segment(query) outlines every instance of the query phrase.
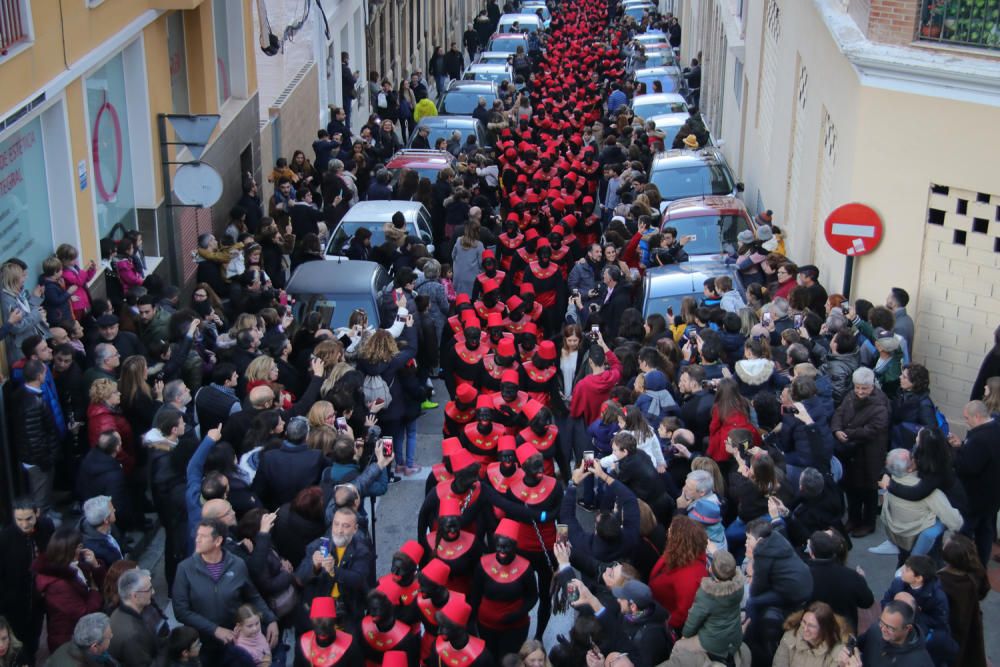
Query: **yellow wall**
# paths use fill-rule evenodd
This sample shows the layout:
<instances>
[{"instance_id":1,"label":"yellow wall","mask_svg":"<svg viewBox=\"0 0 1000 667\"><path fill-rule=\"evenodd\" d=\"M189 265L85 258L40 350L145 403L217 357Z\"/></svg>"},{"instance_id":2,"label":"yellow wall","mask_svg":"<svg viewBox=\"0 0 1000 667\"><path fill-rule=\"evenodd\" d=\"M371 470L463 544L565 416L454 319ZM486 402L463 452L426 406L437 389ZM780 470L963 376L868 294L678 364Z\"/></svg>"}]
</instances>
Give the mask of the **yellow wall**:
<instances>
[{"instance_id":1,"label":"yellow wall","mask_svg":"<svg viewBox=\"0 0 1000 667\"><path fill-rule=\"evenodd\" d=\"M41 84L52 79L65 69L62 47L62 24L60 20L58 3L54 2L32 3L33 24L35 41L30 47L0 62L0 111L6 112L36 91ZM82 6L83 2L77 3Z\"/></svg>"}]
</instances>

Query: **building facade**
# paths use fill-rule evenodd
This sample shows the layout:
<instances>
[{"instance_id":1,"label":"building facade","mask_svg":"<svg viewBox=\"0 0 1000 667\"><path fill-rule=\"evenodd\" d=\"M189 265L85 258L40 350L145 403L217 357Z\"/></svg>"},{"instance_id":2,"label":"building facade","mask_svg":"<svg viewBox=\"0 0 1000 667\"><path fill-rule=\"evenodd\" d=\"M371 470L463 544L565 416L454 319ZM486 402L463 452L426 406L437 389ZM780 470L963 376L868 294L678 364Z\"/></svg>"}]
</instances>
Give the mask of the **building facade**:
<instances>
[{"instance_id":1,"label":"building facade","mask_svg":"<svg viewBox=\"0 0 1000 667\"><path fill-rule=\"evenodd\" d=\"M829 293L841 293L846 259L829 249L822 233L826 217L839 205L860 201L879 212L886 231L877 250L856 260L851 297L883 302L890 286L903 287L912 296L908 310L917 325L913 360L927 365L932 375L932 396L950 419L959 421L983 354L993 346L993 330L1000 322L1000 189L991 166L1000 149L1000 133L993 131L1000 105L1000 10L988 6L979 14L976 2L915 0L682 0L677 8L682 20L684 62L701 54L703 70L702 108L736 175L746 183L745 201L752 212L771 208L788 239L788 254L801 264L816 263Z\"/></svg>"},{"instance_id":2,"label":"building facade","mask_svg":"<svg viewBox=\"0 0 1000 667\"><path fill-rule=\"evenodd\" d=\"M225 188L217 208L224 211L239 198L243 171L259 174L256 71L252 64L252 24L250 0L84 0L60 3L15 0L0 4L0 21L5 27L0 48L0 220L0 257L20 256L34 272L59 243L71 243L80 248L83 260L100 257L100 239L119 238L124 230L140 228L152 263L173 281L185 276L180 256L188 256L198 232L212 228L212 212L166 207L158 114L221 114L221 120L202 159L221 172ZM188 159L171 146L168 152L171 161ZM161 256L170 256L173 261L160 263Z\"/></svg>"}]
</instances>

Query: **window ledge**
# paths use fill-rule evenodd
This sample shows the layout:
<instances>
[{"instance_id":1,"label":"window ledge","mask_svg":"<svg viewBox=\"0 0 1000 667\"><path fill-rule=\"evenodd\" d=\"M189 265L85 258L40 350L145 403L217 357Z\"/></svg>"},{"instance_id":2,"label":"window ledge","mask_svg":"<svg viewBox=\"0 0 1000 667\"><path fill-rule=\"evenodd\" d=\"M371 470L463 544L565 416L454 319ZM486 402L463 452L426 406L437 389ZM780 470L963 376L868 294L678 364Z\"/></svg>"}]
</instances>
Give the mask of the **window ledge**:
<instances>
[{"instance_id":1,"label":"window ledge","mask_svg":"<svg viewBox=\"0 0 1000 667\"><path fill-rule=\"evenodd\" d=\"M34 45L34 40L25 40L27 41L19 42L5 52L7 53L0 54L0 65L10 61L14 57L30 48Z\"/></svg>"}]
</instances>

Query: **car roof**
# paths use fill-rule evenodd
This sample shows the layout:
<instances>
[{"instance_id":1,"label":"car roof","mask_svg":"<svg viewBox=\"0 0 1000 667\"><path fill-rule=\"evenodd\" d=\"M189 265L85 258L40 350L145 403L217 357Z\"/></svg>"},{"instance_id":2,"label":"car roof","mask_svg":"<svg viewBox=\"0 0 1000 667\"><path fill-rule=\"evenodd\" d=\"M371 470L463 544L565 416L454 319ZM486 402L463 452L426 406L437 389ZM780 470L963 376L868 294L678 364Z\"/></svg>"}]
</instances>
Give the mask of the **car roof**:
<instances>
[{"instance_id":1,"label":"car roof","mask_svg":"<svg viewBox=\"0 0 1000 667\"><path fill-rule=\"evenodd\" d=\"M508 72L512 71L510 66L504 63L472 63L466 67L465 72L487 72L491 73Z\"/></svg>"},{"instance_id":2,"label":"car roof","mask_svg":"<svg viewBox=\"0 0 1000 667\"><path fill-rule=\"evenodd\" d=\"M655 170L659 166L667 164L671 166L676 166L686 164L692 165L703 163L711 164L716 163L723 163L724 159L717 149L711 148L703 148L695 151L680 149L669 150L655 154L653 158L651 170Z\"/></svg>"},{"instance_id":3,"label":"car roof","mask_svg":"<svg viewBox=\"0 0 1000 667\"><path fill-rule=\"evenodd\" d=\"M393 155L386 164L386 168L391 170L405 167L414 168L430 168L437 167L441 169L452 166L455 161L454 156L446 151L419 149L403 149Z\"/></svg>"},{"instance_id":4,"label":"car roof","mask_svg":"<svg viewBox=\"0 0 1000 667\"><path fill-rule=\"evenodd\" d=\"M635 78L640 78L644 76L680 76L680 69L675 66L658 66L654 67L637 69L634 74Z\"/></svg>"},{"instance_id":5,"label":"car roof","mask_svg":"<svg viewBox=\"0 0 1000 667\"><path fill-rule=\"evenodd\" d=\"M343 259L309 262L300 265L292 275L285 288L288 293L298 295L340 293L358 293L370 295L378 272L385 270L377 262Z\"/></svg>"},{"instance_id":6,"label":"car roof","mask_svg":"<svg viewBox=\"0 0 1000 667\"><path fill-rule=\"evenodd\" d=\"M513 54L503 51L481 51L477 56L477 60L474 64L485 64L480 61L485 58L495 59L499 59L501 58L505 60L511 57Z\"/></svg>"},{"instance_id":7,"label":"car roof","mask_svg":"<svg viewBox=\"0 0 1000 667\"><path fill-rule=\"evenodd\" d=\"M531 22L536 24L540 23L538 16L533 13L511 13L502 15L499 20L499 23L507 24L516 21L520 23L524 23Z\"/></svg>"},{"instance_id":8,"label":"car roof","mask_svg":"<svg viewBox=\"0 0 1000 667\"><path fill-rule=\"evenodd\" d=\"M375 222L388 222L396 212L402 212L407 221L415 221L419 212L423 205L419 202L415 201L389 200L372 200L359 202L350 208L340 223Z\"/></svg>"},{"instance_id":9,"label":"car roof","mask_svg":"<svg viewBox=\"0 0 1000 667\"><path fill-rule=\"evenodd\" d=\"M446 91L447 92L458 90L463 92L484 93L490 93L495 94L497 91L497 84L492 81L464 80L452 80Z\"/></svg>"},{"instance_id":10,"label":"car roof","mask_svg":"<svg viewBox=\"0 0 1000 667\"><path fill-rule=\"evenodd\" d=\"M675 93L649 93L647 94L637 95L633 97L633 105L638 102L644 103L655 103L666 104L679 103L688 104L682 95Z\"/></svg>"},{"instance_id":11,"label":"car roof","mask_svg":"<svg viewBox=\"0 0 1000 667\"><path fill-rule=\"evenodd\" d=\"M664 212L664 220L673 220L706 215L745 215L749 217L744 204L741 200L734 196L706 195L706 196L682 198L670 202Z\"/></svg>"},{"instance_id":12,"label":"car roof","mask_svg":"<svg viewBox=\"0 0 1000 667\"><path fill-rule=\"evenodd\" d=\"M683 126L687 121L690 116L686 113L676 113L672 114L667 114L651 116L643 120L654 122L656 129L660 129L664 127Z\"/></svg>"},{"instance_id":13,"label":"car roof","mask_svg":"<svg viewBox=\"0 0 1000 667\"><path fill-rule=\"evenodd\" d=\"M659 298L672 295L700 293L707 279L725 275L733 277L736 283L738 279L735 268L715 259L715 255L694 255L689 261L671 265L647 268L645 272L645 290L646 298Z\"/></svg>"},{"instance_id":14,"label":"car roof","mask_svg":"<svg viewBox=\"0 0 1000 667\"><path fill-rule=\"evenodd\" d=\"M472 116L454 115L440 115L438 116L426 116L416 123L416 127L425 126L431 128L439 127L448 128L472 128L480 121Z\"/></svg>"}]
</instances>

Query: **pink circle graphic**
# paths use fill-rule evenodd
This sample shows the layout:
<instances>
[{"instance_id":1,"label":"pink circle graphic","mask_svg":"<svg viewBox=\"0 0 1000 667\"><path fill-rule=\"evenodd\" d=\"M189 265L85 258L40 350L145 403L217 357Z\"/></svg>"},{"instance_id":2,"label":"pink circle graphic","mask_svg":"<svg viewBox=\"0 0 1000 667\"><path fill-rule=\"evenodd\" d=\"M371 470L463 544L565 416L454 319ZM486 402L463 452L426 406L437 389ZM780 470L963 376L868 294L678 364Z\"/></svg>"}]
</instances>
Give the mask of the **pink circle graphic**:
<instances>
[{"instance_id":1,"label":"pink circle graphic","mask_svg":"<svg viewBox=\"0 0 1000 667\"><path fill-rule=\"evenodd\" d=\"M98 192L103 200L107 202L113 201L117 194L121 184L123 164L123 151L121 126L117 110L110 102L103 102L96 115L92 132L92 148L95 176L95 184ZM102 173L100 152L101 142L101 125L106 113L113 132L114 150L114 180L109 192Z\"/></svg>"}]
</instances>

